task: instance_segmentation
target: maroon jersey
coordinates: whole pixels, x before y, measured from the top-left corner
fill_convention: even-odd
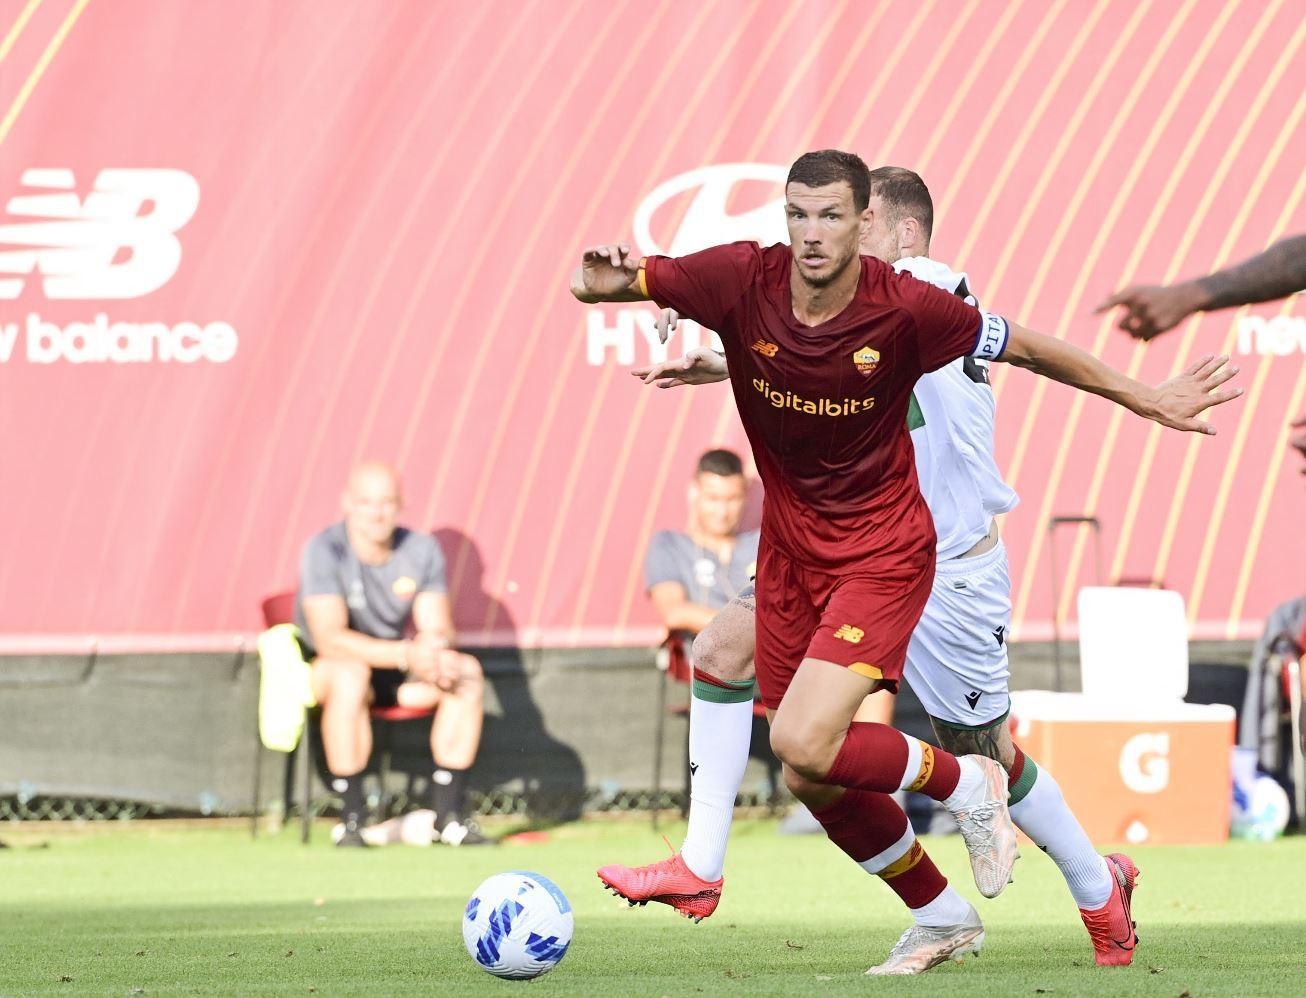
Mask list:
[[[925,564],[936,543],[932,520],[919,490],[906,416],[912,390],[919,377],[963,356],[998,357],[1009,335],[1006,322],[874,258],[862,256],[859,284],[851,303],[833,319],[809,328],[794,317],[790,289],[791,248],[781,243],[767,248],[740,241],[679,258],[649,257],[642,264],[646,291],[653,300],[718,332],[724,344],[736,402],[765,486],[763,529],[766,539],[795,561],[823,570],[906,570]]]

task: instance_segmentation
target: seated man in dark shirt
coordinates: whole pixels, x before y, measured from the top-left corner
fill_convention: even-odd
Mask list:
[[[313,692],[322,709],[322,736],[333,787],[343,800],[341,847],[366,845],[360,831],[366,820],[361,781],[373,747],[368,705],[437,708],[430,738],[435,767],[431,782],[436,841],[452,845],[480,844],[487,841],[466,819],[466,778],[477,752],[482,729],[484,679],[478,660],[453,648],[455,636],[441,550],[434,537],[396,525],[402,497],[397,473],[387,465],[368,461],[353,469],[343,499],[344,519],[311,538],[304,551],[295,616],[307,660],[312,662]]]
[[[749,587],[757,558],[759,531],[738,531],[747,497],[747,485],[740,457],[732,451],[719,449],[706,452],[699,460],[689,491],[690,509],[689,532],[662,530],[654,534],[646,555],[645,578],[648,594],[668,630],[686,634],[691,640],[724,606]]]

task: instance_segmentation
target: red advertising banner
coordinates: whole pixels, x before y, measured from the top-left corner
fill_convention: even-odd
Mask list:
[[[668,392],[641,389],[625,370],[661,356],[648,305],[584,309],[565,290],[583,245],[617,239],[670,254],[738,238],[781,239],[780,196],[786,165],[803,150],[834,146],[921,172],[936,197],[934,256],[967,273],[985,306],[1083,346],[1142,379],[1159,382],[1204,353],[1233,353],[1248,397],[1218,412],[1215,439],[1164,432],[1102,402],[1011,368],[997,372],[999,460],[1023,502],[1004,524],[1015,586],[1015,637],[1047,637],[1054,612],[1072,616],[1074,587],[1099,579],[1087,537],[1064,537],[1062,607],[1052,605],[1046,526],[1052,515],[1095,514],[1103,523],[1102,579],[1152,579],[1184,593],[1197,637],[1249,636],[1272,606],[1306,586],[1301,477],[1286,445],[1289,418],[1306,409],[1306,304],[1300,299],[1200,317],[1140,347],[1092,308],[1123,284],[1193,277],[1245,257],[1306,226],[1301,149],[1305,23],[1294,3],[920,0],[876,3],[643,0],[454,3],[425,0],[228,0],[222,4],[108,0],[0,0],[0,633],[6,649],[57,647],[88,638],[138,648],[208,646],[257,628],[260,598],[294,584],[303,541],[335,518],[347,469],[363,456],[394,460],[405,473],[408,524],[437,532],[446,549],[460,626],[469,641],[552,645],[651,642],[658,631],[641,585],[643,551],[654,529],[684,525],[686,484],[698,453],[712,445],[746,446],[725,386]],[[709,335],[686,323],[667,347],[674,356]]]

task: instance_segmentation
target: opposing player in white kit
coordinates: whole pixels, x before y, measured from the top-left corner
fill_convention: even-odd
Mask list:
[[[975,753],[996,759],[1008,770],[1011,818],[1060,868],[1091,937],[1098,964],[1129,964],[1137,940],[1129,904],[1138,870],[1126,855],[1099,856],[1067,805],[1055,780],[1013,745],[1007,723],[1009,707],[1006,637],[1011,611],[1007,558],[993,518],[1014,508],[1018,497],[1002,478],[993,457],[995,402],[985,361],[961,359],[919,380],[908,418],[921,490],[933,515],[938,539],[938,561],[931,596],[907,652],[906,678],[929,713],[941,746],[957,755]],[[688,830],[680,853],[647,867],[604,866],[599,879],[630,902],[662,901],[696,921],[711,914],[722,891],[724,857],[734,804],[747,762],[752,716],[754,613],[751,590],[743,592],[695,640],[690,742],[692,789]],[[928,189],[916,173],[896,167],[871,171],[871,221],[861,251],[973,302],[965,277],[928,258],[933,209]],[[632,372],[648,383],[666,387],[712,383],[728,377],[724,356],[701,348],[678,360]],[[946,949],[946,929],[917,922],[873,973],[913,973],[929,968]],[[915,842],[910,829],[898,846],[859,865],[886,879],[904,866]],[[1220,364],[1208,358],[1184,375],[1209,377]]]

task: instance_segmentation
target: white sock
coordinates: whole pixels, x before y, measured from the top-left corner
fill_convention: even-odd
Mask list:
[[[1062,873],[1079,908],[1094,909],[1106,904],[1112,889],[1112,877],[1104,858],[1097,853],[1083,829],[1066,803],[1059,785],[1048,772],[1039,768],[1034,783],[1027,795],[1010,809],[1014,823],[1052,858]]]
[[[921,908],[909,909],[917,924],[926,927],[939,928],[957,925],[966,921],[972,906],[949,884],[936,898]]]
[[[953,792],[942,802],[945,808],[951,812],[955,812],[960,806],[969,800],[974,793],[984,782],[984,772],[978,763],[973,759],[959,755],[958,760],[960,773],[958,783]]]
[[[680,855],[690,870],[704,880],[713,881],[721,878],[735,803],[747,764],[753,724],[752,700],[732,703],[717,703],[694,696],[690,706],[689,754],[691,770],[691,794],[687,829]]]

